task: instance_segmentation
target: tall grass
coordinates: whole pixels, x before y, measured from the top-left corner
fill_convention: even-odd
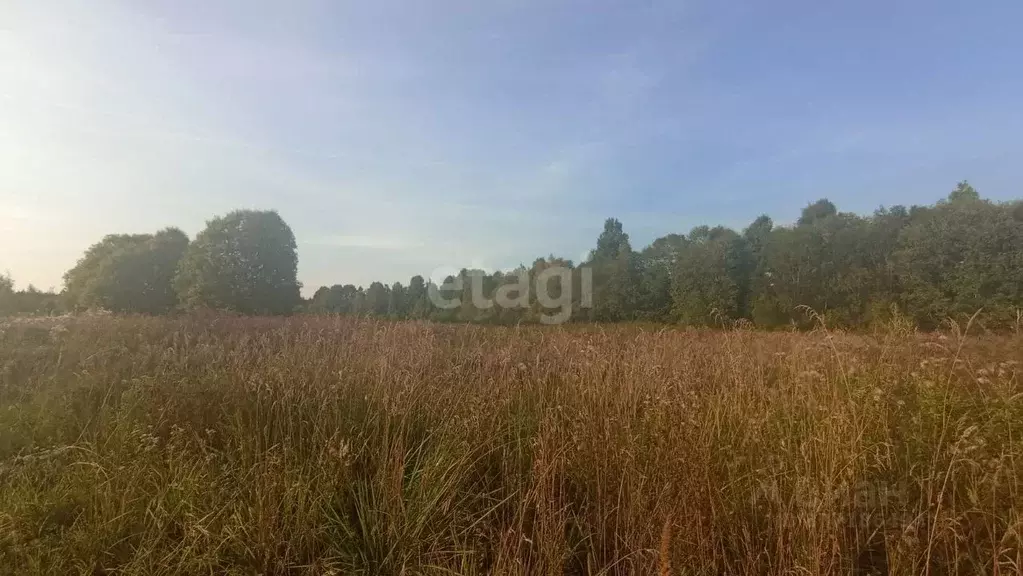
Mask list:
[[[100,319],[0,325],[0,572],[14,574],[787,574],[1012,574],[1021,571],[1023,416],[1021,337],[923,336],[898,326],[870,335],[645,330],[637,328],[489,328],[347,319]]]

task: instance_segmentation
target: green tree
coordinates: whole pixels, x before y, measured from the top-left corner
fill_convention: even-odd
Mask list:
[[[754,282],[752,317],[758,325],[769,327],[791,323],[807,326],[813,321],[798,308],[806,305],[835,324],[854,325],[864,322],[869,310],[871,287],[875,285],[876,271],[870,262],[867,243],[871,230],[868,221],[853,214],[836,212],[830,202],[820,201],[805,208],[797,226],[774,228],[764,249],[760,269]]]
[[[428,297],[428,289],[424,278],[420,275],[411,277],[407,291],[407,304],[409,317],[417,319],[422,319],[429,318],[431,314],[431,304]]]
[[[608,218],[605,222],[603,230],[597,240],[597,247],[590,255],[588,265],[593,269],[593,307],[591,318],[598,321],[607,322],[633,319],[638,296],[639,274],[639,258],[632,250],[628,235],[624,232],[621,222],[613,218]]]
[[[951,192],[947,198],[947,202],[952,203],[971,202],[980,201],[980,194],[965,180],[958,183],[956,189]]]
[[[104,237],[101,241],[90,246],[74,267],[64,273],[65,294],[70,308],[83,308],[96,307],[109,308],[114,305],[110,291],[115,281],[107,275],[113,267],[110,263],[120,256],[145,243],[151,237],[146,234],[112,234]]]
[[[366,290],[364,290],[362,286],[358,286],[355,290],[351,297],[350,313],[357,316],[366,316],[371,315],[372,311],[367,298]]]
[[[920,326],[933,327],[948,318],[961,319],[982,308],[986,311],[983,318],[990,326],[1009,325],[1015,318],[1016,309],[1023,304],[1023,225],[1014,216],[1014,207],[981,199],[974,189],[963,181],[945,200],[925,211],[918,211],[901,233],[895,260],[898,266],[903,300],[908,312]]]
[[[461,302],[463,291],[463,286],[458,285],[457,278],[459,277],[449,275],[439,284],[431,282],[427,287],[432,293],[429,297],[436,298],[446,304],[443,306],[431,306],[431,319],[436,321],[447,322],[457,321],[461,312]]]
[[[679,256],[687,248],[688,240],[684,235],[671,234],[657,239],[640,253],[639,258],[639,289],[637,307],[637,319],[652,321],[669,322],[673,320],[672,283]]]
[[[480,269],[466,269],[462,268],[457,278],[461,286],[461,292],[459,296],[460,304],[455,319],[462,322],[477,322],[486,321],[486,314],[491,310],[476,307],[473,297],[473,289],[484,291],[486,284],[487,275],[485,271]],[[480,294],[485,298],[487,294]]]
[[[1011,210],[1013,219],[1019,222],[1023,223],[1023,200],[1019,200],[1011,203]]]
[[[390,287],[387,313],[388,317],[395,319],[403,319],[407,317],[407,292],[405,287],[400,282],[396,282]]]
[[[0,274],[0,316],[14,313],[14,282],[9,273]]]
[[[177,228],[169,228],[154,234],[110,235],[91,247],[72,269],[65,274],[66,297],[73,308],[100,308],[116,312],[129,312],[155,314],[168,312],[177,306],[177,298],[173,286],[173,279],[180,261],[189,244],[187,236]]]
[[[574,276],[574,264],[569,260],[550,255],[545,258],[536,258],[528,272],[529,293],[528,298],[528,307],[522,310],[522,318],[530,323],[555,321],[560,322],[569,319],[575,306],[571,283]]]
[[[372,316],[383,317],[388,316],[388,311],[390,296],[390,291],[388,287],[380,282],[372,282],[365,293],[365,313]]]
[[[899,204],[890,208],[881,208],[876,210],[868,222],[869,231],[865,234],[862,249],[866,264],[871,272],[871,282],[863,288],[868,293],[864,296],[869,302],[869,310],[863,321],[868,322],[883,321],[891,317],[892,312],[902,308],[901,289],[899,278],[899,266],[895,257],[898,247],[901,234],[911,221],[911,211]]]
[[[489,311],[493,312],[490,321],[505,325],[513,325],[527,320],[530,303],[535,300],[535,296],[532,292],[531,285],[533,278],[532,271],[521,265],[508,273],[495,273],[492,278],[494,288],[493,292],[495,296],[500,295],[505,305],[501,306],[496,305]]]
[[[211,220],[190,246],[181,263],[175,283],[182,304],[188,308],[209,308],[251,314],[285,314],[293,312],[300,302],[300,285],[297,280],[297,259],[295,238],[290,228],[276,211],[239,210]]]
[[[816,222],[837,215],[837,207],[827,198],[818,200],[804,208],[797,222],[797,226],[803,226],[810,225]]]
[[[771,238],[771,233],[774,228],[773,220],[766,215],[761,215],[743,230],[739,248],[740,254],[739,260],[738,281],[739,316],[748,319],[753,319],[753,310],[758,290],[763,290],[765,282],[765,250]]]
[[[308,304],[308,312],[319,314],[353,314],[354,300],[358,291],[355,286],[350,284],[344,285],[337,284],[329,287],[324,286],[318,289]]]
[[[690,325],[713,325],[723,319],[735,319],[739,317],[740,301],[740,287],[742,267],[741,237],[731,229],[720,227],[711,228],[701,225],[691,231],[684,249],[679,252],[672,284],[673,310],[675,316],[680,322]]]

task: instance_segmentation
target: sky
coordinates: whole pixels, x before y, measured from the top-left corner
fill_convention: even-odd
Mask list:
[[[194,236],[211,217],[239,208],[276,209],[293,229],[299,246],[299,278],[308,294],[322,284],[388,282],[464,267],[507,269],[551,253],[578,261],[593,247],[606,217],[619,217],[637,249],[666,233],[684,233],[700,223],[741,228],[764,212],[780,223],[793,222],[806,204],[825,196],[845,211],[869,213],[881,205],[934,203],[966,178],[988,199],[1020,198],[1023,173],[1023,3],[1009,0],[711,1],[610,0],[126,1],[0,0],[0,272],[9,272],[19,286],[61,289],[62,275],[90,245],[110,233],[143,233],[174,225]]]

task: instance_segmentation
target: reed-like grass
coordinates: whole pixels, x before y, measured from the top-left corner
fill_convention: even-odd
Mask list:
[[[919,335],[898,326],[870,335],[659,330],[633,327],[497,328],[300,317],[288,319],[181,319],[103,318],[0,324],[0,572],[10,574],[676,574],[680,575],[1015,574],[1022,570],[1023,468],[1023,338]]]

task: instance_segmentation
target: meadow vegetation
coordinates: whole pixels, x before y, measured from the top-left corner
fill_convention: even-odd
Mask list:
[[[681,575],[1012,574],[1023,568],[1020,533],[1023,523],[1023,397],[1020,386],[1023,336],[966,335],[956,326],[941,334],[921,334],[897,322],[871,333],[669,329],[631,326],[492,327],[320,316],[284,318],[207,317],[18,319],[0,323],[0,573],[15,574],[673,574]]]

